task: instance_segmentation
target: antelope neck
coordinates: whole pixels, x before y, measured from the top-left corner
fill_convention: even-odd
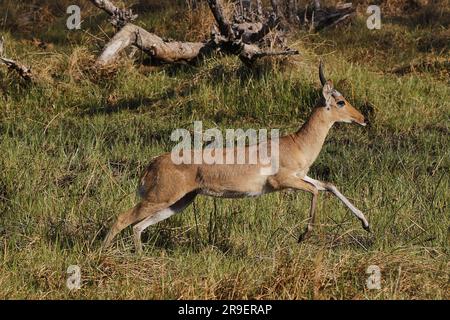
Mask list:
[[[304,124],[294,135],[294,139],[300,150],[302,155],[306,157],[308,166],[312,164],[320,153],[326,137],[330,129],[335,122],[329,119],[328,119],[325,113],[326,109],[323,107],[317,107],[313,112],[309,118]]]

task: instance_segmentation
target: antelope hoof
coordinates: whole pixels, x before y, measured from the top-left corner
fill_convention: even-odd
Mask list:
[[[112,240],[109,235],[105,238],[105,239],[102,244],[102,249],[105,250],[109,249],[110,248],[112,244]]]
[[[298,239],[298,243],[300,243],[309,238],[311,234],[312,233],[308,230],[306,231],[300,235]]]
[[[135,226],[133,229],[134,242],[135,246],[135,252],[139,255],[141,255],[143,251],[142,246],[141,239],[141,235],[142,231],[139,227]]]
[[[143,251],[142,243],[139,241],[140,242],[136,241],[135,242],[135,253],[139,255],[142,255]]]
[[[101,246],[101,250],[106,251],[110,248],[111,244],[110,243],[106,243],[104,242]]]

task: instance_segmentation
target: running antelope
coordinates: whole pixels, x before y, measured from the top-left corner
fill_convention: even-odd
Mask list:
[[[183,164],[174,164],[170,153],[163,154],[151,161],[141,178],[138,191],[142,199],[137,205],[119,216],[106,237],[104,244],[107,248],[119,232],[131,224],[135,224],[133,228],[135,245],[138,252],[142,251],[141,236],[143,230],[181,211],[194,201],[196,195],[207,195],[224,198],[238,198],[256,196],[285,189],[304,190],[312,195],[308,221],[306,229],[300,236],[299,241],[308,237],[313,229],[317,200],[319,191],[329,191],[339,198],[362,223],[364,229],[369,230],[369,224],[362,212],[355,207],[333,184],[313,179],[307,175],[310,167],[316,159],[320,152],[328,132],[335,122],[355,123],[366,126],[365,117],[351,105],[333,86],[332,81],[327,81],[323,72],[322,61],[319,66],[319,77],[323,87],[322,92],[323,96],[304,125],[297,132],[278,138],[278,170],[272,174],[263,174],[262,164]],[[221,148],[213,151],[226,153],[231,148]],[[247,156],[251,153],[249,145],[243,148]],[[237,148],[233,147],[232,152],[237,152]],[[262,143],[270,144],[271,140]]]

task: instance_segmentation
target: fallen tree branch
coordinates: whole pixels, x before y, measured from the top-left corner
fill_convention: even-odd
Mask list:
[[[113,62],[122,51],[131,45],[140,49],[146,53],[151,57],[159,61],[169,63],[188,61],[195,59],[213,50],[215,46],[211,43],[193,42],[166,41],[154,34],[149,32],[144,29],[133,24],[127,24],[108,42],[103,51],[96,61],[97,64],[103,66]]]
[[[314,0],[313,5],[311,6],[306,6],[304,10],[300,11],[297,15],[301,26],[312,31],[317,31],[326,28],[332,27],[337,25],[347,20],[355,15],[355,8],[353,8],[352,3],[339,4],[335,7],[325,7],[321,6],[319,0]]]
[[[271,14],[262,22],[261,2],[256,5],[256,14],[250,13],[255,21],[247,17],[243,12],[239,13],[239,18],[235,16],[233,21],[240,21],[233,23],[226,17],[220,0],[206,0],[217,24],[217,28],[213,29],[210,40],[202,42],[187,42],[166,40],[129,22],[136,17],[130,10],[119,9],[108,0],[91,0],[92,3],[112,16],[114,25],[120,29],[106,45],[96,62],[100,67],[111,63],[128,47],[132,46],[138,48],[150,56],[154,60],[165,63],[186,62],[192,61],[212,52],[218,51],[228,54],[238,55],[243,62],[250,64],[260,57],[275,55],[288,55],[297,54],[297,51],[284,48],[278,52],[272,50],[268,51],[264,46],[268,42],[263,40],[269,33],[277,27],[279,20],[275,14]]]
[[[13,70],[17,72],[25,81],[30,82],[32,81],[32,75],[31,68],[21,64],[14,60],[10,59],[4,57],[4,36],[0,37],[0,62],[1,62],[7,66],[9,70]]]
[[[261,57],[275,56],[279,56],[283,55],[286,56],[295,55],[299,53],[297,50],[287,49],[288,50],[278,51],[264,51],[259,48],[259,47],[252,45],[245,45],[243,49],[243,50],[239,56],[240,58],[245,64],[250,65],[256,61],[258,59],[263,58]]]

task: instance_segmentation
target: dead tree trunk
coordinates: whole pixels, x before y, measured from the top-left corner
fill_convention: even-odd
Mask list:
[[[90,0],[94,5],[108,13],[111,17],[111,23],[119,30],[107,44],[95,63],[100,66],[105,66],[116,60],[124,49],[131,46],[138,48],[157,61],[166,63],[185,62],[193,61],[213,52],[222,52],[226,54],[238,55],[244,63],[249,64],[264,56],[297,54],[298,52],[285,47],[278,51],[271,50],[268,46],[264,46],[264,39],[269,32],[276,29],[278,22],[276,14],[271,14],[265,19],[263,18],[261,4],[258,0],[255,13],[248,13],[255,17],[251,19],[247,18],[242,19],[239,15],[246,16],[245,12],[235,13],[233,23],[224,15],[221,0],[207,0],[210,9],[215,19],[217,26],[211,34],[211,38],[203,42],[186,42],[166,40],[131,23],[137,16],[133,14],[131,10],[120,9],[108,0]]]

